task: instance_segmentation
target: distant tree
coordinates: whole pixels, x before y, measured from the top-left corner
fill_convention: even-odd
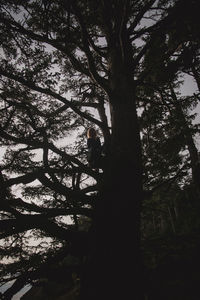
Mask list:
[[[180,221],[179,208],[183,209],[184,199],[181,204],[180,198],[183,198],[183,191],[187,185],[193,186],[193,193],[187,200],[188,205],[193,205],[194,200],[199,198],[199,162],[198,149],[196,145],[196,138],[199,134],[199,124],[194,124],[193,122],[196,115],[192,112],[198,103],[198,98],[194,92],[194,96],[183,96],[177,90],[180,82],[176,82],[157,90],[154,85],[149,96],[146,95],[146,104],[140,118],[140,126],[142,134],[143,155],[144,175],[144,188],[146,192],[146,196],[143,204],[144,208],[143,215],[143,233],[146,237],[147,232],[163,232],[170,227],[172,231],[176,233],[176,223]],[[187,214],[187,219],[191,212],[190,207]]]
[[[194,174],[199,161],[198,153],[198,149],[195,143],[196,134],[199,134],[199,124],[193,124],[193,121],[197,114],[190,112],[195,109],[195,108],[198,103],[198,98],[196,94],[189,96],[183,96],[178,92],[174,91],[178,84],[171,83],[160,90],[155,87],[150,97],[146,97],[146,104],[141,116],[141,122],[143,149],[144,156],[147,161],[147,165],[145,169],[149,173],[152,178],[152,183],[163,179],[167,179],[175,173],[185,164],[185,170],[191,169],[194,183],[195,183],[196,179]],[[185,151],[189,152],[190,165],[185,162],[186,156]],[[196,181],[197,191],[199,185]]]
[[[0,109],[1,119],[0,130],[1,146],[5,151],[1,166],[0,180],[1,184],[1,218],[0,223],[2,244],[1,255],[9,260],[2,263],[1,282],[16,279],[13,285],[4,294],[5,299],[9,299],[26,284],[37,280],[47,274],[54,262],[62,262],[65,257],[77,257],[79,266],[69,259],[69,268],[76,271],[81,281],[80,298],[89,300],[123,298],[144,299],[144,292],[142,286],[142,266],[140,246],[140,222],[141,204],[144,196],[142,188],[143,178],[142,154],[137,113],[137,89],[153,76],[154,81],[162,69],[162,75],[170,69],[170,81],[179,68],[179,60],[174,69],[170,67],[171,57],[177,50],[178,43],[168,44],[168,35],[180,25],[188,7],[192,14],[196,13],[197,1],[193,1],[189,4],[184,0],[170,1],[156,0],[130,1],[63,1],[37,1],[3,0],[0,5],[1,39],[1,59],[0,70],[1,80]],[[83,150],[86,129],[93,124],[101,132],[107,151],[102,174],[88,167]],[[67,139],[77,133],[75,147],[69,147]],[[111,127],[106,116],[105,105],[110,106],[111,118]],[[82,216],[91,221],[91,227],[81,225]],[[42,241],[34,246],[29,243],[30,239]],[[190,39],[187,31],[181,40],[186,42]],[[16,194],[16,186],[20,187],[21,195]],[[74,221],[70,226],[68,216]],[[194,22],[189,18],[185,18],[188,23]],[[164,76],[159,84],[166,82]]]

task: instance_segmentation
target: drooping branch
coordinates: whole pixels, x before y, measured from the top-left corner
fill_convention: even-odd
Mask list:
[[[8,187],[10,187],[17,184],[26,184],[31,183],[35,180],[38,179],[42,184],[50,189],[63,195],[69,198],[69,202],[76,201],[80,203],[86,204],[90,203],[90,197],[85,195],[85,190],[79,190],[77,191],[67,187],[59,182],[58,180],[54,181],[51,180],[46,177],[45,174],[47,171],[46,169],[39,169],[30,173],[20,176],[6,180],[5,179],[3,183],[4,187],[4,191],[7,191]],[[39,210],[38,207],[31,206],[27,206],[24,202],[26,208],[33,208],[33,211],[40,212],[40,208]],[[12,202],[13,204],[17,204],[21,203],[22,205],[22,202],[17,202],[13,200]],[[52,170],[48,169],[49,174],[52,174]],[[4,195],[0,198],[5,199]],[[9,204],[12,204],[11,203],[9,199]],[[10,200],[10,195],[9,194],[9,198]],[[52,178],[56,178],[55,176]]]
[[[76,104],[72,101],[68,100],[64,97],[55,92],[48,88],[43,88],[38,86],[33,82],[28,81],[23,78],[18,74],[12,74],[0,67],[0,75],[2,75],[10,79],[14,80],[31,89],[32,90],[42,93],[42,94],[50,96],[64,103],[65,107],[65,108],[69,108],[71,109],[80,116],[95,124],[101,128],[101,127],[105,126],[104,124],[90,115],[84,112],[79,109],[79,105]]]
[[[76,191],[69,188],[58,182],[53,182],[53,181],[48,179],[44,174],[40,174],[38,177],[39,181],[44,185],[52,190],[57,192],[62,195],[69,197],[71,200],[80,202],[87,203],[87,201],[89,198],[89,197],[85,195],[80,191]]]
[[[37,213],[46,218],[53,218],[59,216],[68,216],[76,214],[77,215],[83,215],[88,217],[91,218],[93,214],[91,209],[87,208],[76,207],[70,208],[48,208],[39,206],[35,204],[26,202],[24,201],[20,198],[13,198],[6,202],[8,203],[7,207],[12,207],[21,209],[26,210],[30,212]],[[7,210],[5,206],[1,209],[6,211],[8,211]],[[21,217],[22,215],[23,214],[18,215]]]
[[[24,232],[28,230],[34,229],[38,229],[43,231],[49,236],[55,237],[61,240],[64,240],[72,242],[77,243],[86,237],[86,233],[82,232],[79,232],[68,229],[63,228],[47,218],[43,215],[24,215],[20,214],[22,215],[16,219],[12,219],[0,220],[0,231],[1,229],[0,239],[16,234]]]
[[[59,149],[52,143],[48,143],[48,148],[54,152],[62,157],[67,161],[68,161],[76,165],[77,166],[79,166],[81,172],[84,173],[85,173],[97,179],[101,176],[98,174],[90,168],[82,163],[81,162],[81,161],[76,158],[75,157],[68,154],[64,151],[60,149]],[[32,138],[27,138],[17,137],[7,133],[0,127],[0,136],[5,139],[11,141],[18,144],[25,144],[31,146],[32,146],[36,149],[43,149],[44,146],[42,142],[39,141]],[[23,177],[25,181],[25,179],[27,177]]]
[[[37,171],[30,172],[24,175],[15,177],[13,178],[11,178],[4,182],[4,184],[6,187],[10,187],[14,185],[21,184],[26,184],[30,183],[34,181],[38,178],[41,173],[45,173],[46,172],[45,169],[41,169],[39,170],[35,170]]]
[[[9,288],[5,291],[3,295],[4,299],[9,300],[19,291],[27,284],[32,282],[33,280],[44,277],[52,268],[55,264],[57,264],[63,260],[68,254],[71,254],[73,249],[68,245],[67,247],[65,246],[54,255],[50,255],[45,261],[40,263],[34,270],[28,271],[17,276],[17,278],[10,288]],[[74,266],[69,266],[68,269],[74,269]]]
[[[88,65],[89,69],[84,68],[86,66],[81,63],[79,58],[76,58],[74,54],[65,46],[64,46],[56,40],[50,39],[45,35],[43,35],[37,34],[30,30],[24,27],[16,21],[12,20],[9,20],[2,16],[0,16],[0,21],[6,25],[10,30],[18,32],[25,35],[34,40],[46,43],[52,46],[63,53],[66,54],[74,68],[79,72],[94,80],[107,92],[109,92],[109,88],[106,79],[102,77],[97,73],[96,69],[88,43],[90,39],[87,38],[88,34],[85,26],[77,7],[73,2],[76,14],[78,13],[79,22],[82,29],[83,37],[82,35],[84,47],[83,49],[85,53],[88,60]],[[64,4],[65,6],[65,1]]]
[[[164,186],[167,186],[166,190],[167,188],[168,190],[170,186],[180,177],[181,177],[182,173],[183,169],[184,171],[185,165],[183,165],[177,172],[175,175],[159,183],[150,190],[148,191],[144,191],[146,197],[150,197],[152,196],[154,192],[158,190]]]
[[[89,45],[91,38],[89,38],[89,35],[85,24],[79,8],[74,1],[73,3],[72,1],[72,6],[79,23],[81,28],[82,35],[83,49],[85,53],[87,58],[90,75],[91,78],[96,82],[108,93],[109,93],[109,88],[107,82],[107,80],[100,76],[97,71],[93,56],[91,51]]]
[[[24,27],[16,21],[12,20],[8,20],[8,19],[1,15],[0,16],[0,21],[6,25],[8,29],[15,32],[19,32],[21,34],[25,35],[33,40],[41,42],[46,43],[52,46],[56,49],[67,55],[67,56],[75,69],[79,72],[86,75],[86,76],[90,77],[90,74],[83,64],[81,64],[80,60],[73,55],[73,54],[67,47],[62,45],[59,41],[51,39],[48,38],[47,35],[41,35],[34,32]]]

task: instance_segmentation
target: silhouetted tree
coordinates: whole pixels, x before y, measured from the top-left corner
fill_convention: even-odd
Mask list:
[[[142,266],[140,246],[140,216],[143,197],[142,184],[142,154],[140,142],[140,132],[137,117],[137,90],[149,78],[155,82],[162,65],[162,74],[170,69],[168,77],[172,79],[179,68],[179,60],[175,61],[176,67],[172,69],[170,59],[177,50],[177,43],[168,44],[168,34],[182,24],[181,17],[185,17],[185,9],[189,8],[195,15],[197,2],[152,0],[138,1],[72,1],[68,0],[50,1],[42,0],[38,1],[2,0],[0,6],[1,36],[1,63],[0,67],[1,83],[1,122],[0,129],[1,145],[5,152],[1,167],[1,238],[6,240],[1,247],[1,255],[13,259],[11,263],[2,264],[2,282],[16,278],[15,284],[3,294],[8,300],[28,282],[33,282],[47,274],[53,262],[61,261],[68,256],[77,257],[80,268],[70,259],[68,267],[75,270],[81,279],[81,299],[105,299],[124,298],[143,299],[144,293],[142,286]],[[82,150],[85,131],[92,124],[100,129],[107,148],[103,172],[98,173],[88,167]],[[78,132],[75,148],[67,146],[67,138]],[[91,220],[91,226],[81,226],[80,216],[84,216]],[[41,243],[35,246],[28,245],[28,238],[41,239]],[[105,105],[110,106],[111,118],[111,127],[106,116]],[[21,195],[17,197],[14,188],[18,184],[21,188]],[[187,42],[191,36],[186,32],[181,41]],[[71,216],[74,222],[70,225],[67,216]],[[159,84],[166,82],[164,76]],[[188,23],[192,21],[186,18]]]

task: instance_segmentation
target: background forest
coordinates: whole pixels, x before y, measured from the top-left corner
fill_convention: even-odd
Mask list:
[[[91,1],[69,0],[1,0],[0,8],[0,172],[0,284],[8,289],[0,294],[3,299],[10,299],[26,285],[34,286],[22,299],[105,299],[114,299],[113,285],[109,281],[113,275],[116,285],[116,295],[130,295],[133,280],[140,287],[130,299],[161,300],[191,300],[200,299],[199,287],[200,281],[200,170],[199,139],[200,59],[198,9],[198,0]],[[87,141],[86,132],[89,127],[95,127],[101,140],[108,150],[104,157],[104,167],[98,171],[90,168],[87,162]],[[100,298],[94,291],[85,293],[89,286],[98,286],[100,276],[104,278],[101,288],[104,298]],[[141,264],[135,272],[132,256],[142,255]],[[128,248],[132,244],[141,251],[132,255]],[[111,248],[115,261],[106,269],[110,256]],[[97,275],[94,270],[105,262],[104,268]],[[128,120],[134,120],[134,108],[137,115],[138,125]],[[137,273],[141,269],[141,278],[133,279]],[[102,257],[98,265],[91,266],[98,258]],[[130,259],[130,269],[123,267],[123,261],[127,265]],[[193,90],[188,93],[189,85],[192,81]],[[140,184],[143,190],[138,199],[136,194],[140,192]],[[114,275],[118,269],[118,280]],[[121,291],[117,290],[121,281]],[[131,197],[130,203],[125,200]],[[128,112],[133,110],[133,116]],[[116,261],[119,266],[115,269]]]

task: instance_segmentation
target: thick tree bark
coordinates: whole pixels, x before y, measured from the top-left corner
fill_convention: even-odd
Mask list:
[[[135,300],[142,299],[141,280],[142,267],[140,253],[140,207],[142,199],[142,172],[139,130],[137,119],[135,101],[135,91],[130,76],[128,82],[122,71],[121,75],[117,73],[118,80],[113,85],[113,92],[110,96],[110,103],[112,107],[112,131],[110,151],[107,159],[96,206],[94,223],[92,228],[91,235],[90,255],[86,272],[83,276],[83,282],[81,294],[82,299],[93,300],[102,299],[107,300],[119,298],[124,299],[130,298]]]

